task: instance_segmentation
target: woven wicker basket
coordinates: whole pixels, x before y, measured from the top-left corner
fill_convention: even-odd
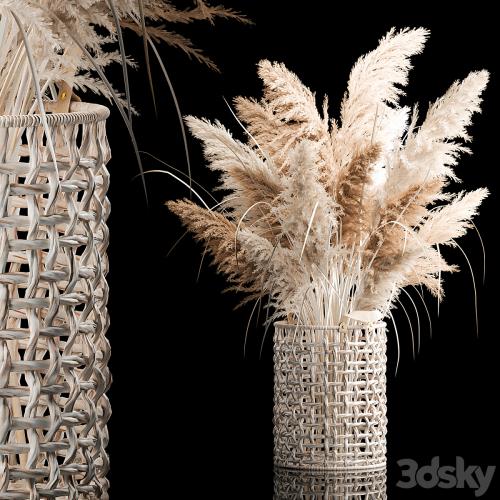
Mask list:
[[[361,499],[366,500],[387,500],[387,475],[385,469],[353,473],[317,471],[302,471],[279,468],[275,468],[274,482],[274,500],[290,500],[295,499],[314,500],[318,499],[329,500]]]
[[[48,152],[46,130],[39,115],[0,117],[0,499],[77,498],[108,498],[108,458],[105,450],[108,440],[106,425],[110,415],[110,407],[105,393],[111,383],[107,365],[111,350],[105,335],[109,321],[106,307],[108,294],[106,281],[109,203],[106,196],[110,176],[105,166],[110,156],[104,123],[110,112],[105,107],[74,102],[69,113],[47,115],[48,130],[56,149],[56,163]]]
[[[317,470],[353,471],[383,468],[386,464],[386,335],[384,323],[354,327],[318,327],[296,326],[277,323],[275,327],[274,344],[274,363],[275,375],[274,398],[274,434],[275,464],[282,467]]]

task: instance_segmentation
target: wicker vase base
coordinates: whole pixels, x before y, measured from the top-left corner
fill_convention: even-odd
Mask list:
[[[308,471],[312,473],[337,473],[341,474],[348,473],[353,473],[378,472],[387,468],[387,461],[385,460],[369,465],[348,465],[342,466],[338,465],[332,466],[327,465],[322,467],[320,466],[309,466],[306,464],[302,463],[294,465],[290,465],[285,462],[280,462],[276,455],[274,458],[274,465],[276,469],[279,469],[293,471]]]
[[[274,460],[276,465],[289,469],[343,471],[366,471],[383,469],[386,465],[386,341],[385,323],[352,327],[308,327],[282,324],[278,323],[275,328],[274,351],[275,384],[274,389]]]
[[[371,471],[351,473],[308,472],[275,468],[274,479],[274,500],[303,499],[343,500],[350,499],[387,500],[387,488],[386,483],[387,479],[386,468],[378,471]]]

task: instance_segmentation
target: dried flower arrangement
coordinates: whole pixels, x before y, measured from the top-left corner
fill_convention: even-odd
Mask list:
[[[142,162],[132,127],[132,109],[128,72],[128,67],[136,64],[126,55],[122,27],[137,32],[143,38],[145,62],[153,103],[156,107],[149,52],[151,50],[161,69],[174,100],[184,139],[188,171],[190,175],[190,165],[185,132],[179,105],[165,65],[156,47],[157,42],[162,41],[215,70],[217,66],[187,38],[167,28],[165,24],[186,24],[198,21],[214,22],[215,18],[227,18],[249,23],[245,17],[228,8],[210,5],[204,0],[195,0],[194,8],[179,10],[168,0],[88,0],[75,2],[66,0],[0,0],[0,115],[23,115],[39,112],[47,132],[46,112],[68,112],[72,99],[80,100],[72,93],[77,90],[90,91],[103,95],[115,103],[128,130],[140,172],[143,173]],[[105,69],[113,62],[122,63],[124,95],[116,91],[106,76]],[[19,129],[17,137],[11,139],[6,158],[16,157],[18,141],[23,131]],[[49,136],[49,149],[55,161],[55,149]],[[143,185],[147,199],[146,184],[143,176]]]
[[[162,0],[0,0],[0,374],[0,498],[108,498],[108,421],[111,412],[106,393],[111,382],[109,368],[110,346],[105,334],[109,325],[107,284],[109,231],[106,224],[110,208],[108,197],[109,175],[106,165],[111,156],[105,129],[109,110],[101,105],[75,102],[74,88],[103,94],[115,102],[129,130],[140,166],[140,158],[133,132],[127,66],[133,63],[125,56],[122,27],[140,32],[144,42],[147,71],[151,83],[148,49],[155,55],[173,94],[166,70],[154,42],[163,40],[214,68],[213,63],[186,39],[164,27],[161,23],[182,23],[218,17],[240,17],[229,9],[210,6],[201,0],[191,10],[178,10],[169,2]],[[122,62],[125,99],[114,90],[103,70],[112,62]]]
[[[328,101],[324,100],[322,114],[318,111],[315,95],[281,64],[262,61],[257,69],[265,87],[261,101],[239,97],[234,100],[237,116],[245,127],[249,142],[239,142],[221,123],[190,117],[186,121],[193,135],[202,141],[210,168],[221,173],[221,188],[227,194],[215,208],[201,207],[189,200],[168,202],[168,206],[211,254],[218,270],[228,276],[232,289],[248,294],[244,302],[253,300],[266,306],[268,324],[280,317],[297,324],[332,326],[354,320],[375,320],[392,315],[391,310],[406,287],[424,286],[439,300],[443,299],[442,273],[457,271],[457,266],[446,263],[439,246],[458,246],[456,241],[472,224],[471,220],[488,191],[483,189],[455,194],[444,191],[449,182],[458,180],[453,170],[461,153],[470,152],[464,144],[470,140],[467,131],[472,115],[480,110],[481,95],[488,81],[488,71],[471,72],[463,81],[456,81],[445,94],[431,105],[424,119],[419,123],[417,109],[398,105],[411,66],[410,57],[421,52],[428,35],[427,29],[390,30],[373,51],[360,58],[352,69],[338,121],[328,118]]]
[[[81,0],[77,2],[65,0],[0,0],[0,114],[25,114],[33,111],[37,104],[33,102],[37,89],[44,96],[57,82],[65,81],[71,88],[91,91],[102,94],[124,106],[126,101],[114,90],[102,71],[114,61],[123,65],[127,103],[130,108],[130,99],[128,87],[127,65],[133,66],[134,62],[127,57],[124,50],[122,28],[134,30],[144,38],[147,71],[150,75],[148,44],[156,58],[160,59],[153,42],[163,41],[216,70],[216,65],[186,38],[164,26],[176,23],[185,24],[201,20],[213,22],[216,17],[231,18],[246,21],[244,17],[227,8],[208,5],[204,0],[196,0],[195,7],[185,10],[178,9],[168,0]]]

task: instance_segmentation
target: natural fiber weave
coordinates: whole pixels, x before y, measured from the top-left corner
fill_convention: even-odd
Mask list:
[[[274,347],[275,386],[274,391],[274,435],[275,463],[281,467],[321,470],[363,470],[386,467],[386,342],[385,323],[360,327],[315,327],[286,325],[278,322],[275,326]]]
[[[314,500],[318,499],[329,500],[361,499],[366,500],[387,500],[387,476],[386,469],[351,473],[341,472],[311,471],[301,471],[276,467],[274,477],[274,500],[290,500],[294,499]]]
[[[110,177],[105,166],[110,156],[105,129],[105,121],[109,113],[106,107],[73,102],[70,113],[47,115],[48,129],[56,149],[56,163],[47,148],[46,130],[38,115],[0,117],[0,499],[33,499],[44,498],[89,499],[108,499],[108,458],[105,450],[108,440],[106,424],[110,415],[110,406],[105,394],[111,379],[107,365],[111,350],[105,335],[109,322],[107,310],[108,287],[106,283],[108,234],[106,222],[109,212],[109,203],[106,196]]]

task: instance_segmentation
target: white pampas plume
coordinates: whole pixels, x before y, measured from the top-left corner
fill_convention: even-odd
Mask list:
[[[472,115],[481,111],[480,106],[482,101],[481,96],[489,80],[489,73],[485,70],[472,72],[462,81],[455,81],[444,95],[433,103],[430,107],[424,122],[420,127],[417,135],[416,140],[426,137],[435,141],[439,140],[460,138],[466,141],[470,141],[470,137],[467,133],[467,128],[471,123]]]
[[[411,269],[405,274],[404,281],[400,284],[403,286],[425,286],[431,294],[441,300],[444,296],[443,287],[441,276],[443,272],[454,272],[458,271],[458,267],[447,263],[440,252],[433,248],[427,248],[419,253],[412,263]]]
[[[398,106],[399,96],[404,93],[400,86],[406,85],[409,71],[411,67],[410,57],[421,52],[429,32],[423,28],[402,30],[398,33],[393,29],[379,42],[379,46],[373,51],[358,59],[351,72],[346,93],[341,106],[341,127],[333,132],[336,152],[336,158],[340,168],[349,161],[350,153],[355,145],[361,142],[370,140],[378,119],[386,112],[387,105]],[[337,145],[342,148],[338,151]]]
[[[377,48],[371,52],[359,58],[350,74],[346,95],[343,100],[341,113],[342,125],[348,125],[353,124],[360,113],[373,111],[377,104],[383,102],[394,105],[398,104],[399,96],[405,92],[397,86],[407,85],[408,73],[411,68],[410,57],[421,52],[429,33],[425,28],[411,29],[405,29],[398,32],[393,28],[381,39]]]
[[[415,184],[430,181],[437,177],[457,179],[452,167],[457,163],[460,152],[471,152],[459,142],[452,140],[457,138],[467,142],[471,140],[467,132],[467,128],[471,123],[472,114],[480,112],[481,96],[489,79],[489,73],[483,70],[471,73],[462,81],[456,81],[443,96],[435,101],[430,107],[424,121],[417,131],[409,134],[404,150],[404,158],[408,165],[407,181]]]
[[[464,235],[471,226],[471,220],[477,213],[479,206],[489,193],[486,188],[481,188],[467,193],[462,192],[458,194],[447,204],[432,212],[420,228],[418,234],[419,238],[429,244],[454,245],[454,239]]]
[[[274,301],[273,306],[283,311],[283,303],[290,305],[290,297],[307,277],[303,273],[296,253],[292,250],[270,242],[249,229],[245,228],[238,233],[237,239],[246,258],[253,263],[258,273],[256,277],[256,284],[260,289],[263,296],[269,293]]]

